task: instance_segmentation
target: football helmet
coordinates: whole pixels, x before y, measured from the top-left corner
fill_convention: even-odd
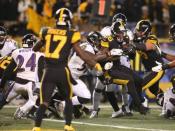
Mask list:
[[[125,25],[126,25],[127,19],[125,15],[121,13],[118,13],[114,15],[112,19],[112,23],[119,21],[123,22],[124,24]]]
[[[25,48],[29,48],[33,47],[33,46],[37,41],[37,39],[35,35],[31,34],[26,34],[22,39],[22,47]]]
[[[123,42],[125,31],[126,33],[126,29],[123,23],[124,22],[118,21],[116,22],[114,22],[111,26],[111,30],[113,37],[114,38],[119,42]]]
[[[102,38],[102,36],[99,32],[95,31],[91,32],[90,32],[87,37],[87,41],[94,47],[98,49],[100,46]]]
[[[68,9],[66,8],[60,8],[60,9],[56,11],[55,17],[56,21],[56,26],[66,26],[70,28],[71,28],[73,16],[72,12]]]
[[[135,30],[135,34],[138,40],[139,39],[145,39],[151,32],[152,27],[150,21],[146,20],[143,20],[139,21],[136,25]]]
[[[169,34],[170,34],[170,38],[174,41],[175,41],[175,24],[174,24],[170,27]]]
[[[0,45],[3,45],[7,37],[7,31],[4,27],[0,26]]]

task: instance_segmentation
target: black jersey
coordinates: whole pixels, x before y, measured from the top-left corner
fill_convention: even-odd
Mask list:
[[[46,66],[56,66],[62,64],[65,66],[66,64],[67,66],[68,59],[72,45],[73,44],[79,41],[81,38],[80,32],[67,29],[68,28],[43,28],[40,33],[40,37],[44,40],[45,48],[45,58]]]
[[[141,60],[141,63],[145,66],[143,67],[147,70],[145,71],[150,71],[153,69],[151,68],[157,65],[156,62],[156,61],[162,63],[163,63],[162,56],[161,58],[161,53],[157,37],[153,35],[149,35],[151,36],[148,36],[146,40],[142,42],[139,43],[142,44],[143,44],[148,41],[153,44],[154,44],[155,48],[155,50],[143,51],[137,51],[138,54],[137,55],[139,54],[140,60],[136,60],[138,59],[136,58],[135,57],[135,61],[139,62],[136,64],[141,64],[140,63]],[[137,42],[139,41],[135,41],[133,42]],[[138,65],[139,68],[140,65]]]
[[[4,71],[10,63],[12,59],[12,57],[8,56],[3,57],[0,61],[0,77],[1,79]]]

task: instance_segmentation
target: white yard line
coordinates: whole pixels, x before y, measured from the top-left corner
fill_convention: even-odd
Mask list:
[[[20,106],[15,105],[7,105],[3,107],[6,108],[16,108]],[[156,105],[151,105],[148,107],[155,109],[161,109],[160,106]],[[109,108],[113,108],[109,105],[101,105],[100,108],[106,108],[104,109]],[[87,105],[87,107],[91,108],[92,106],[91,105]]]
[[[115,128],[122,129],[134,130],[147,131],[174,131],[172,130],[168,130],[158,129],[144,128],[131,127],[127,126],[112,125],[99,124],[93,123],[80,122],[72,121],[73,124],[82,125],[94,126],[99,127]],[[48,119],[44,119],[45,121],[56,122],[65,123],[65,121],[64,120],[60,120]]]

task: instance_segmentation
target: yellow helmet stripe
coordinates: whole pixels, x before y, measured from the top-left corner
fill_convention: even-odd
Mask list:
[[[62,8],[60,12],[59,22],[63,22],[63,13],[65,9],[66,8]]]

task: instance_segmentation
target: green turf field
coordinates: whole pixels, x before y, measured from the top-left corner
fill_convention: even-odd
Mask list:
[[[165,131],[170,130],[175,131],[175,120],[169,120],[158,116],[160,113],[160,109],[152,109],[150,113],[146,116],[141,115],[137,113],[134,113],[134,116],[123,117],[112,119],[111,117],[110,119],[112,110],[109,108],[102,108],[100,112],[99,117],[94,119],[89,119],[86,117],[82,118],[78,120],[74,120],[74,124],[73,125],[76,129],[76,131],[131,131],[129,130],[136,131],[161,131],[159,130]],[[13,114],[15,110],[15,108],[5,108],[0,111],[0,131],[20,131],[18,130],[25,131],[31,131],[31,130],[33,126],[33,121],[29,119],[27,120],[14,120],[13,118]],[[43,130],[41,131],[62,131],[63,127],[64,124],[62,120],[45,120],[42,126]]]

